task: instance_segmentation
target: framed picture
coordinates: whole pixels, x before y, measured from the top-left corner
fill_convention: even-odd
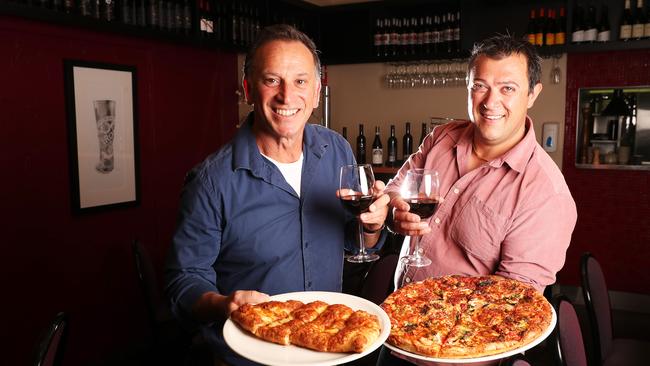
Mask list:
[[[72,208],[75,213],[92,211],[121,206],[133,206],[139,204],[139,161],[137,125],[136,75],[135,67],[86,62],[82,61],[64,60],[64,66],[66,103],[68,126]]]

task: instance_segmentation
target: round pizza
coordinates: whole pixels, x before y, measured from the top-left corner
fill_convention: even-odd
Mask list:
[[[436,278],[431,278],[402,287],[390,295],[381,306],[387,313],[391,321],[391,330],[388,342],[392,345],[404,350],[429,357],[442,358],[474,358],[496,354],[522,347],[539,337],[552,323],[552,311],[550,305],[543,295],[531,286],[518,281],[494,275],[473,277],[453,275]]]

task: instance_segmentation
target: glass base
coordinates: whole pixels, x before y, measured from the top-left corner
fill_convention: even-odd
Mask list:
[[[424,256],[418,255],[420,256],[411,255],[409,255],[402,258],[401,259],[402,263],[403,263],[408,266],[413,267],[423,267],[431,265],[432,261],[428,258]]]
[[[361,254],[362,253],[352,256],[346,258],[347,261],[353,263],[359,263],[372,262],[377,260],[381,257],[378,255],[373,253],[371,254],[367,253]]]

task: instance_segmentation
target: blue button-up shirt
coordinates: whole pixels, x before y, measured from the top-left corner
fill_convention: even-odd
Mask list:
[[[182,194],[179,222],[175,232],[166,270],[166,290],[176,316],[190,326],[193,322],[190,316],[192,306],[204,292],[214,291],[226,295],[238,290],[257,290],[271,295],[297,291],[341,291],[344,247],[354,250],[356,219],[344,210],[336,196],[339,183],[339,166],[353,164],[355,160],[348,142],[335,132],[317,125],[306,124],[304,132],[301,193],[299,197],[276,166],[261,155],[251,129],[253,121],[252,113],[231,142],[209,157],[191,172]],[[226,349],[220,334],[221,324],[214,324],[203,334],[230,363],[244,364]]]

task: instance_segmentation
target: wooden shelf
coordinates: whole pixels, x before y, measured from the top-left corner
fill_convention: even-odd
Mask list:
[[[373,172],[377,174],[392,174],[392,175],[396,174],[399,169],[399,167],[388,167],[384,166],[376,167],[373,166]]]

